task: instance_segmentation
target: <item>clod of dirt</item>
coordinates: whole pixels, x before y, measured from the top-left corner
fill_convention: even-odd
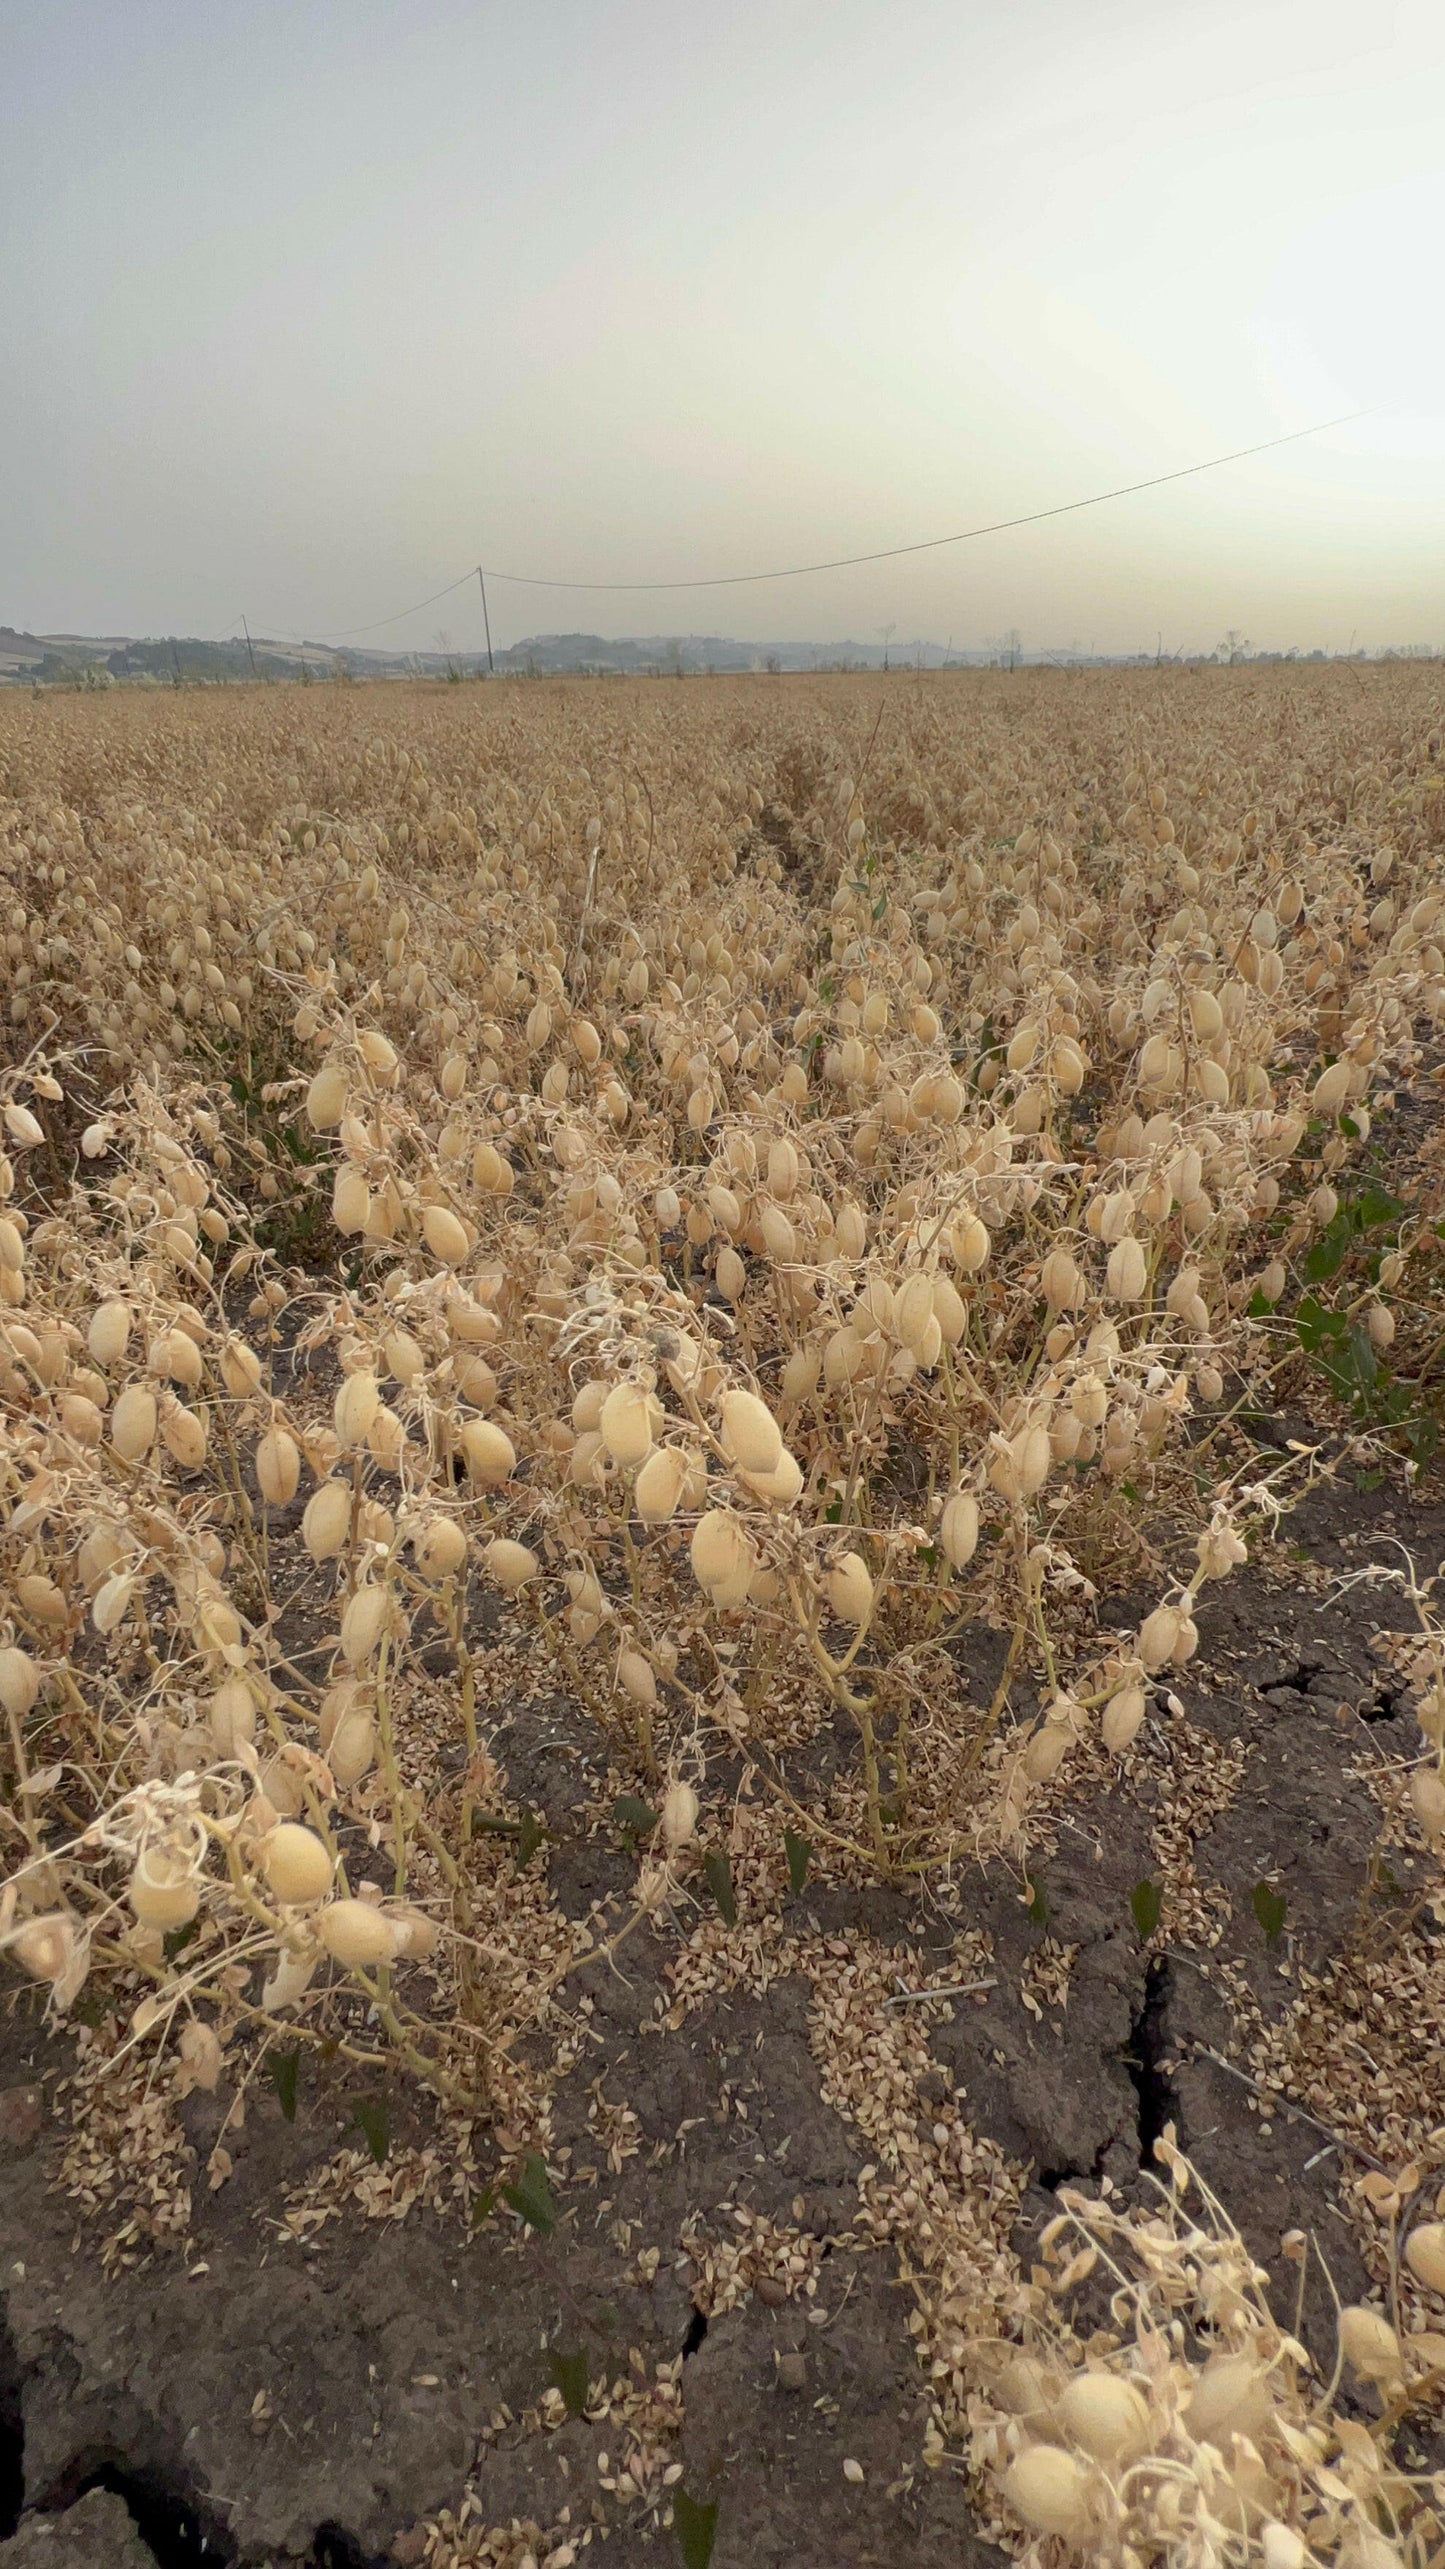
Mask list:
[[[156,2556],[142,2540],[123,2499],[109,2491],[95,2487],[61,2514],[28,2516],[10,2539],[0,2543],[0,2562],[4,2569],[158,2569]]]

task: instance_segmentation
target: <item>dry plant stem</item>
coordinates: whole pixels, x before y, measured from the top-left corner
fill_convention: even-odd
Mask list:
[[[377,1724],[382,1753],[383,1770],[392,1820],[394,1848],[394,1886],[397,1897],[404,1893],[407,1874],[407,1796],[402,1785],[397,1765],[390,1695],[387,1682],[391,1635],[384,1631],[378,1644],[375,1692]]]
[[[1267,2087],[1212,2049],[1195,2043],[1194,2051],[1243,2084],[1281,2116],[1305,2123],[1332,2143],[1341,2152],[1356,2158],[1381,2174],[1390,2174],[1383,2162],[1339,2132],[1308,2112],[1278,2090]]]

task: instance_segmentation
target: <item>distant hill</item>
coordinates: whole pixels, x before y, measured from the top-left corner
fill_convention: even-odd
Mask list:
[[[306,684],[324,679],[385,680],[418,677],[464,682],[487,675],[486,653],[441,648],[423,652],[379,651],[258,636],[243,640],[36,634],[0,624],[0,685],[84,686],[224,684],[251,681]],[[1024,649],[1015,636],[985,648],[957,650],[931,642],[755,642],[714,635],[620,637],[569,633],[536,635],[495,652],[496,674],[514,676],[693,676],[747,672],[1042,666],[1135,666],[1154,662],[1156,653],[1084,654],[1076,646]],[[1435,656],[1428,645],[1365,653],[1235,653],[1233,657],[1261,660]]]

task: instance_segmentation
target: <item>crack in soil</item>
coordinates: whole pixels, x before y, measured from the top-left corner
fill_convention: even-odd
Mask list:
[[[1170,2122],[1179,2128],[1180,2108],[1179,2094],[1166,2066],[1169,2047],[1167,2018],[1173,1985],[1172,1967],[1165,1957],[1154,1956],[1147,1968],[1142,2004],[1131,2025],[1129,2045],[1122,2057],[1138,2100],[1138,2133],[1141,2169],[1157,2166],[1156,2146]]]
[[[239,2558],[236,2544],[216,2516],[200,2505],[185,2478],[156,2467],[133,2469],[114,2451],[100,2455],[93,2448],[77,2457],[58,2484],[45,2492],[39,2510],[47,2514],[62,2513],[97,2488],[119,2497],[160,2569],[233,2569]]]

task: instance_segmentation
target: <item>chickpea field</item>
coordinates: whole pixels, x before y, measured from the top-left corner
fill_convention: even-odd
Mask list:
[[[0,2220],[25,2503],[139,2488],[182,2559],[567,2569],[577,2562],[1116,2563],[1116,2569],[1438,2569],[1445,2560],[1445,1296],[1445,690],[1436,664],[0,694],[0,1747],[10,2204]]]

